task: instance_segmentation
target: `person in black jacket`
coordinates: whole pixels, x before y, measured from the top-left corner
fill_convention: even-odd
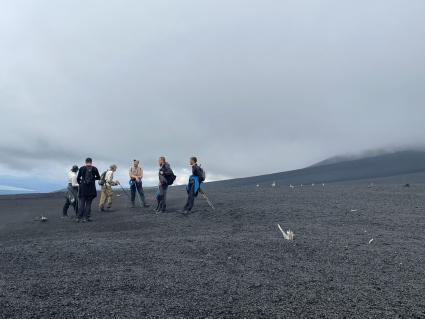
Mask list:
[[[96,180],[100,180],[100,175],[98,169],[92,165],[92,158],[87,158],[85,162],[86,165],[80,168],[78,173],[77,180],[79,187],[79,214],[77,220],[78,222],[82,221],[83,222],[87,221],[88,222],[92,221],[90,218],[92,201],[97,195],[96,185],[95,184]]]
[[[198,194],[200,187],[203,178],[202,169],[198,166],[196,157],[191,157],[190,160],[190,164],[192,167],[192,174],[189,178],[189,182],[186,188],[188,195],[187,201],[184,207],[183,212],[184,213],[189,213],[192,209],[194,205],[195,198]]]
[[[157,195],[157,208],[154,210],[157,212],[165,212],[166,208],[166,201],[168,186],[172,184],[174,181],[175,177],[173,172],[171,168],[170,167],[169,163],[167,163],[165,157],[160,157],[159,162],[159,189]],[[174,177],[172,181],[170,180]]]

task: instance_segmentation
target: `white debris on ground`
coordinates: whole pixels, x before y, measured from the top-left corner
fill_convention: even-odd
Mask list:
[[[44,216],[40,216],[35,218],[34,217],[34,221],[47,222],[48,220],[48,218]]]
[[[350,212],[357,212],[359,210],[355,209],[351,209]]]
[[[277,225],[283,236],[285,240],[290,240],[290,241],[294,240],[295,236],[293,232],[294,231],[288,230],[285,232],[278,223]]]
[[[255,186],[258,188],[261,186],[258,184]]]
[[[271,186],[274,187],[276,187],[276,182],[273,182]]]
[[[373,238],[369,240],[369,244],[370,244],[375,240]]]

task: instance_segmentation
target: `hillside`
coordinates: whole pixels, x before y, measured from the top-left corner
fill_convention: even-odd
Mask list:
[[[281,184],[300,184],[323,183],[350,181],[365,179],[388,177],[399,175],[411,174],[425,171],[425,151],[404,151],[359,159],[343,161],[330,164],[324,164],[316,165],[302,169],[253,177],[230,180],[216,183],[222,183],[227,186],[242,186],[252,184],[271,183],[274,181]]]

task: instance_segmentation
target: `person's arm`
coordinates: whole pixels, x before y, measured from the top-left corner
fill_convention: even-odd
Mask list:
[[[144,172],[142,167],[140,167],[141,175],[140,174],[140,179],[143,179]]]
[[[94,174],[95,180],[100,180],[100,178],[101,178],[98,170],[95,166],[94,170]]]
[[[173,172],[170,167],[166,167],[165,169],[164,167],[163,174],[165,176],[169,176],[173,175]]]
[[[78,172],[77,178],[77,182],[79,186],[81,184],[82,176],[82,172],[84,168],[80,168]]]

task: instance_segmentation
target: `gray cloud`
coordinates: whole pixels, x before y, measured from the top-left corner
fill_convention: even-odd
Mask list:
[[[63,174],[61,169],[89,155],[103,163],[117,162],[125,167],[132,158],[140,158],[147,169],[153,172],[158,155],[167,155],[174,166],[183,169],[189,156],[196,154],[212,174],[224,177],[237,177],[303,167],[332,155],[359,152],[370,149],[421,145],[425,130],[422,119],[425,114],[425,59],[425,22],[422,16],[425,6],[424,1],[327,1],[153,1],[16,1],[0,4],[0,37],[3,48],[0,52],[0,105],[2,112],[0,146],[3,171],[35,169],[42,171],[54,161],[58,174]]]

